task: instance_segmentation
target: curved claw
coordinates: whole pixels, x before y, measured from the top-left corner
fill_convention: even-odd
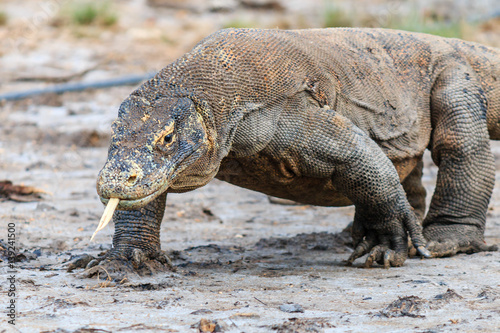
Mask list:
[[[97,260],[92,256],[88,254],[84,254],[76,257],[72,259],[69,263],[67,268],[67,272],[71,272],[75,269],[80,268],[84,268],[88,267],[89,263],[90,263]]]
[[[347,266],[351,266],[355,260],[363,256],[367,253],[375,246],[376,242],[376,241],[375,237],[369,235],[358,243],[353,253],[351,254],[346,263]]]
[[[139,268],[141,264],[145,263],[147,259],[146,255],[142,250],[138,249],[133,249],[130,260],[131,260],[131,263],[134,268],[137,269]]]
[[[387,269],[391,267],[399,267],[403,265],[406,258],[407,257],[406,252],[397,252],[384,245],[380,245],[373,248],[365,262],[365,268],[369,268],[372,267],[373,262],[377,262],[383,265]]]
[[[383,257],[384,261],[383,264],[385,269],[389,269],[391,267],[391,263],[394,262],[395,262],[399,259],[396,258],[396,252],[390,249],[389,249],[385,251],[384,258]]]
[[[499,249],[498,245],[494,244],[495,245],[487,246],[487,250],[484,251],[493,252],[499,251]]]
[[[387,250],[386,246],[382,246],[378,245],[373,248],[367,258],[364,265],[365,268],[371,268],[374,262],[378,262],[381,261],[383,255],[385,250]]]
[[[89,262],[86,266],[87,267],[83,267],[83,268],[88,269],[98,265],[102,260],[103,259],[93,259],[93,260]]]
[[[426,258],[431,258],[433,257],[430,251],[423,246],[418,246],[417,248],[417,252],[422,256]]]
[[[176,272],[177,271],[177,267],[174,266],[170,258],[166,253],[162,252],[157,258],[158,261],[163,264],[167,266],[172,272]]]

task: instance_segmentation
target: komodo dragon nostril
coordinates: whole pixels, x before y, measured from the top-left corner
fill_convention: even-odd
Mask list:
[[[133,185],[136,181],[137,180],[137,176],[134,172],[132,175],[130,175],[127,181],[127,182],[129,185]]]

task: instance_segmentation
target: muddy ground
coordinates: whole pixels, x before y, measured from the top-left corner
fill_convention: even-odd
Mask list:
[[[161,234],[162,247],[173,259],[177,272],[145,277],[131,277],[118,283],[96,278],[86,280],[64,270],[69,258],[84,253],[96,255],[110,248],[113,231],[112,225],[101,231],[93,242],[89,241],[103,210],[95,191],[95,178],[106,158],[109,127],[120,103],[134,88],[126,87],[37,97],[21,101],[3,103],[0,110],[0,178],[37,187],[47,192],[41,201],[21,203],[9,200],[0,202],[1,240],[7,242],[8,224],[15,224],[15,239],[19,261],[14,263],[16,298],[8,297],[10,269],[3,255],[0,265],[1,332],[196,332],[201,330],[236,332],[449,332],[500,332],[500,252],[483,253],[431,260],[411,259],[402,268],[362,268],[362,259],[353,267],[345,267],[343,262],[351,252],[349,235],[341,231],[353,218],[354,208],[330,208],[273,204],[265,195],[217,181],[190,193],[169,196]],[[289,10],[304,11],[292,0],[288,9],[235,9],[223,12],[151,7],[143,1],[116,1],[121,17],[119,23],[111,27],[81,27],[62,23],[56,9],[43,11],[35,1],[3,1],[0,8],[10,15],[6,25],[0,27],[0,34],[4,41],[15,35],[15,43],[1,47],[1,92],[40,88],[62,82],[91,81],[158,69],[189,49],[198,40],[231,20],[240,19],[242,10],[253,18],[272,20],[292,17]],[[500,188],[497,184],[489,208],[486,241],[490,244],[500,244]],[[428,191],[432,192],[437,171],[427,155],[424,181]],[[485,29],[477,38],[499,46],[498,30]],[[10,299],[16,300],[16,326],[8,324],[7,309]],[[500,143],[492,143],[497,163],[497,183],[500,176]],[[31,21],[33,29],[22,30]],[[45,20],[35,18],[45,12]]]

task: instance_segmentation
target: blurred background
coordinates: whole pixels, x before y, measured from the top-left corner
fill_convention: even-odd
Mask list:
[[[139,73],[158,70],[184,53],[205,36],[219,29],[233,27],[296,29],[330,27],[381,27],[423,32],[481,42],[488,45],[500,46],[500,0],[330,0],[104,0],[100,1],[80,0],[0,0],[0,85],[2,92],[28,87],[27,82],[44,84],[48,81],[93,80],[129,73]]]

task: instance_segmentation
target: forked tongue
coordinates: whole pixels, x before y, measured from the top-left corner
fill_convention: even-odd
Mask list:
[[[115,198],[110,198],[102,216],[100,220],[99,224],[97,228],[93,234],[90,241],[92,241],[96,234],[106,226],[111,220],[113,216],[115,210],[120,200],[121,199]]]

